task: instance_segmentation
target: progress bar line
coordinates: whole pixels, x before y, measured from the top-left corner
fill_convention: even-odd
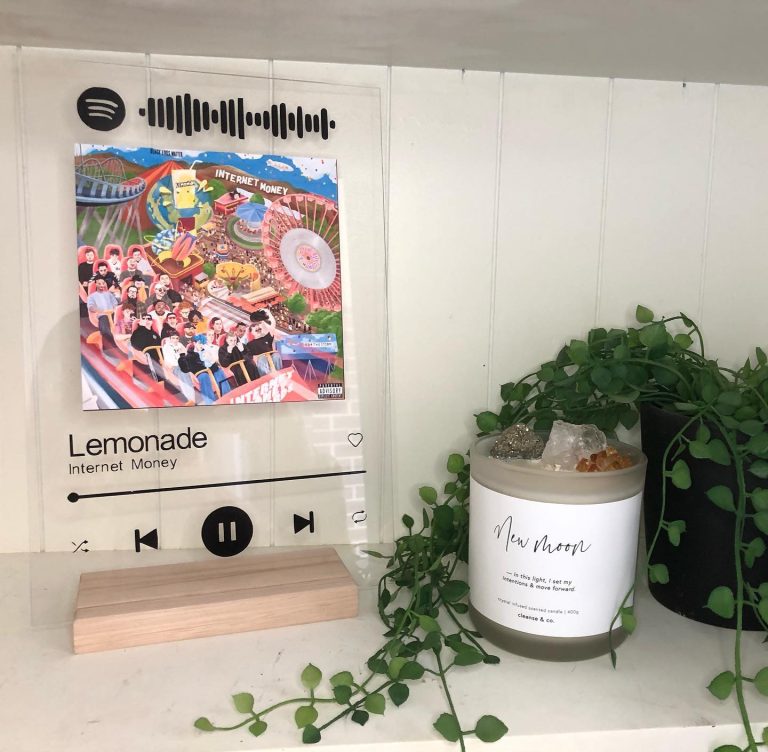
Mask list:
[[[75,492],[70,493],[66,498],[73,504],[81,499],[114,497],[121,496],[189,490],[217,488],[278,482],[354,475],[367,473],[365,470],[354,470],[329,473],[325,473],[257,479],[201,484],[143,489],[126,490],[100,493],[82,494]]]

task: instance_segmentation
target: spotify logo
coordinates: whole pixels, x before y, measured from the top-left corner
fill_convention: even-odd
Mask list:
[[[77,101],[77,112],[82,122],[90,128],[100,131],[109,131],[115,129],[123,122],[126,113],[125,104],[118,93],[108,88],[102,87],[91,87],[81,93]]]

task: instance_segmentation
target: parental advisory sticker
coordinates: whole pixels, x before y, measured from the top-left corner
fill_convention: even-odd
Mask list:
[[[339,399],[343,398],[343,384],[339,383],[320,383],[317,387],[317,399]]]

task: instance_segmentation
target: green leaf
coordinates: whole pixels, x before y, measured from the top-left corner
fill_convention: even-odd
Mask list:
[[[675,463],[669,476],[673,485],[678,488],[684,490],[691,488],[691,479],[690,470],[685,460],[679,459]]]
[[[676,520],[667,523],[667,533],[670,544],[676,547],[680,544],[681,536],[686,530],[686,522],[683,520]]]
[[[543,382],[547,382],[551,381],[555,378],[556,372],[552,367],[548,366],[543,366],[537,373],[537,377]]]
[[[743,752],[742,748],[738,746],[730,744],[721,745],[714,749],[713,752]]]
[[[397,679],[402,669],[408,661],[408,659],[401,656],[391,658],[391,660],[388,669],[388,675],[393,679]]]
[[[696,433],[696,440],[703,443],[707,443],[711,437],[711,433],[709,429],[706,425],[702,423],[699,426]]]
[[[740,392],[734,389],[730,389],[721,392],[717,399],[718,405],[721,409],[724,405],[734,410],[742,405],[742,398]]]
[[[252,724],[248,726],[248,731],[254,736],[259,736],[263,734],[267,729],[267,723],[259,718]]]
[[[750,494],[752,505],[757,511],[768,511],[768,489],[756,488]]]
[[[733,494],[730,488],[721,485],[710,488],[706,493],[707,497],[717,506],[727,511],[734,512],[736,511]]]
[[[631,352],[628,346],[624,344],[620,344],[614,348],[613,353],[613,359],[619,361],[627,360],[630,356]]]
[[[351,715],[351,720],[356,723],[362,726],[366,724],[369,719],[369,714],[363,710],[357,709]]]
[[[441,631],[433,631],[427,633],[422,642],[422,648],[426,650],[440,651],[442,646],[441,635]]]
[[[394,638],[386,643],[386,650],[389,657],[392,658],[396,657],[400,655],[402,651],[404,646],[402,641],[398,638]]]
[[[730,694],[735,683],[735,674],[731,671],[724,671],[716,676],[710,683],[707,688],[714,696],[721,700],[725,700]]]
[[[322,679],[322,672],[317,667],[310,663],[306,666],[301,675],[301,682],[306,688],[311,690],[317,687],[320,683]]]
[[[467,649],[464,649],[455,656],[454,663],[459,666],[468,666],[477,664],[483,662],[483,655],[475,649],[468,646]]]
[[[636,630],[637,621],[632,607],[625,607],[620,610],[621,624],[622,628],[629,634],[631,634]]]
[[[456,453],[452,453],[448,458],[447,463],[447,469],[449,473],[453,474],[457,474],[464,469],[465,464],[464,459],[460,454]]]
[[[461,732],[459,724],[456,718],[453,714],[443,713],[438,718],[432,726],[449,742],[457,742],[461,735]]]
[[[710,457],[709,444],[695,440],[689,443],[689,450],[692,456],[697,459],[706,459]]]
[[[758,456],[765,456],[768,452],[768,433],[762,431],[762,424],[761,426],[761,432],[756,435],[753,435],[747,443],[747,449]]]
[[[384,714],[386,703],[385,697],[381,693],[375,692],[366,696],[364,703],[364,707],[369,713],[376,714]]]
[[[386,558],[385,555],[379,552],[372,550],[363,550],[362,553],[363,553],[374,558],[379,558],[381,559]]]
[[[766,545],[762,538],[754,538],[746,547],[744,555],[746,565],[751,568],[753,567],[756,560],[758,558],[765,554],[766,549]]]
[[[752,419],[743,421],[739,425],[739,430],[743,433],[752,437],[754,437],[763,432],[764,428],[764,424],[760,421]]]
[[[669,580],[669,574],[667,566],[664,564],[655,564],[648,567],[649,578],[652,583],[668,584]]]
[[[768,667],[764,667],[758,671],[753,680],[754,685],[760,694],[768,697]]]
[[[384,674],[388,674],[388,666],[385,660],[378,658],[373,658],[373,657],[368,660],[366,665],[373,673]]]
[[[598,366],[593,369],[590,375],[592,381],[599,390],[606,392],[612,380],[612,374],[610,370],[602,366]]]
[[[655,348],[659,348],[667,344],[667,331],[663,324],[659,323],[652,323],[640,330],[639,335],[640,342],[646,347],[650,349]]]
[[[725,586],[718,586],[712,590],[709,595],[706,607],[721,617],[728,619],[732,618],[735,612],[735,601],[733,593],[729,587]]]
[[[441,594],[444,600],[449,603],[453,603],[460,600],[466,596],[469,591],[469,587],[467,583],[461,580],[451,580],[441,588]]]
[[[318,714],[317,710],[311,705],[298,707],[293,717],[298,728],[302,728],[313,723],[317,720]]]
[[[249,714],[253,711],[254,701],[254,697],[249,693],[240,693],[232,696],[233,703],[237,712],[245,714]]]
[[[419,626],[426,632],[440,632],[440,627],[437,621],[433,618],[423,614],[418,615]]]
[[[215,730],[215,728],[208,718],[204,717],[199,717],[194,723],[194,727],[202,731],[211,732]]]
[[[405,528],[410,529],[414,526],[415,522],[413,518],[407,514],[402,515],[402,522]]]
[[[709,458],[718,464],[725,466],[729,466],[731,463],[731,456],[725,444],[720,439],[714,439],[709,442]]]
[[[398,707],[404,703],[408,699],[410,690],[407,685],[398,682],[391,685],[388,690],[388,695],[395,706]]]
[[[436,507],[433,513],[433,527],[445,531],[450,529],[454,519],[454,508],[445,504]]]
[[[352,687],[345,685],[340,685],[333,688],[333,693],[335,701],[339,704],[344,705],[349,703],[352,695]]]
[[[675,343],[682,349],[686,350],[692,346],[693,342],[691,337],[687,334],[683,333],[679,333],[673,337]]]
[[[438,496],[437,491],[433,487],[427,486],[420,487],[418,492],[420,497],[425,503],[429,505],[433,505],[436,503]]]
[[[763,479],[768,478],[768,462],[764,460],[757,460],[750,465],[748,469],[751,474],[759,478]]]
[[[758,613],[763,621],[768,623],[768,598],[764,597],[758,602],[758,608],[757,606]]]
[[[498,417],[495,413],[488,411],[484,411],[476,416],[476,423],[481,432],[488,433],[495,431],[498,425]]]
[[[423,677],[424,669],[417,661],[410,661],[404,665],[400,671],[398,677],[401,680],[417,680]]]
[[[762,511],[756,513],[753,519],[756,527],[763,533],[768,534],[768,512]]]
[[[652,311],[648,308],[642,305],[637,305],[635,313],[635,317],[638,322],[643,324],[647,324],[653,321],[654,315]]]
[[[504,723],[494,716],[490,715],[485,715],[480,718],[477,723],[474,731],[477,737],[482,741],[488,743],[496,742],[500,739],[508,732],[508,728]]]
[[[567,349],[568,355],[574,364],[578,365],[582,365],[587,363],[589,359],[589,349],[587,343],[581,340],[577,340],[573,339]]]
[[[302,734],[302,739],[303,743],[308,744],[313,744],[319,742],[321,739],[321,735],[319,730],[315,726],[310,724],[310,725],[304,727]]]

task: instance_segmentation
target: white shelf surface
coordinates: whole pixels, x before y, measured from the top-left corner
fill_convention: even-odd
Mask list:
[[[360,616],[352,619],[76,656],[71,651],[71,619],[79,572],[185,561],[208,556],[200,551],[7,554],[0,557],[0,752],[136,752],[220,752],[306,749],[294,725],[291,707],[266,717],[270,727],[262,737],[254,738],[244,729],[226,733],[201,733],[191,726],[196,717],[207,716],[218,725],[233,725],[240,720],[229,699],[236,692],[252,692],[258,708],[301,694],[299,673],[309,661],[321,668],[326,678],[339,670],[358,672],[380,644],[382,627],[375,610],[375,586],[382,564],[349,546],[338,549],[361,587]],[[706,751],[726,742],[745,746],[734,700],[718,702],[705,688],[714,675],[731,667],[733,643],[731,632],[694,623],[665,610],[642,591],[637,600],[638,630],[619,650],[618,670],[613,670],[607,657],[576,663],[543,663],[500,652],[501,665],[459,668],[449,674],[462,727],[469,728],[482,714],[495,714],[509,726],[510,734],[492,746],[471,738],[467,749],[503,752],[671,752]],[[325,731],[318,750],[376,752],[459,749],[439,737],[430,725],[446,708],[437,680],[427,674],[420,682],[410,682],[411,698],[399,710],[389,703],[385,716],[372,716],[364,729],[346,720]],[[758,634],[748,634],[744,642],[746,671],[755,673],[766,662]],[[768,708],[751,686],[746,690],[758,730],[768,721]]]

